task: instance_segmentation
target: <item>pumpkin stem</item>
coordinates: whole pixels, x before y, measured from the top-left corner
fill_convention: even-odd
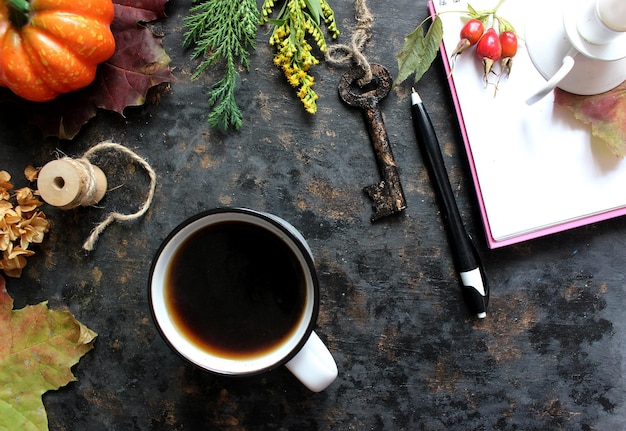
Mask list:
[[[26,25],[29,19],[30,5],[29,0],[6,0],[5,4],[8,9],[9,13],[9,19],[14,26],[19,29]]]

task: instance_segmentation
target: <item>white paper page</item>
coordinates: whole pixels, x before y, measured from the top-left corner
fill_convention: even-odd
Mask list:
[[[626,161],[618,159],[610,153],[603,142],[591,137],[589,126],[575,120],[571,112],[554,104],[552,93],[531,107],[524,102],[545,83],[545,79],[537,72],[521,41],[509,79],[503,78],[494,97],[494,86],[485,87],[482,75],[482,65],[473,48],[457,57],[453,75],[489,224],[494,240],[501,240],[626,205]],[[541,2],[524,0],[506,0],[497,12],[513,24],[517,32],[523,37],[526,17],[530,19],[541,9]],[[459,33],[462,26],[461,13],[440,13],[444,26],[444,43],[449,55],[459,41]],[[467,3],[447,1],[447,6],[440,6],[436,0],[436,10],[467,10]],[[476,9],[489,9],[495,6],[497,0],[474,0],[469,3]],[[489,81],[496,82],[493,74]]]

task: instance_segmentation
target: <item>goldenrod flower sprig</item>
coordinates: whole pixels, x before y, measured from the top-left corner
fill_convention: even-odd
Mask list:
[[[322,18],[332,38],[336,39],[339,35],[333,11],[326,0],[285,0],[276,19],[269,18],[275,5],[275,0],[265,0],[261,10],[261,25],[269,21],[274,27],[269,42],[277,50],[273,60],[274,64],[281,68],[289,83],[298,90],[297,95],[302,102],[306,111],[314,115],[317,111],[317,95],[313,89],[314,77],[309,74],[310,67],[320,62],[313,54],[313,47],[307,39],[308,35],[323,54],[327,48],[324,34],[320,27]]]
[[[5,171],[0,171],[0,253],[0,269],[9,277],[20,277],[23,269],[26,265],[26,258],[36,253],[29,247],[31,243],[41,243],[49,229],[49,223],[44,213],[38,209],[43,203],[34,194],[30,188],[26,187],[16,190],[12,196],[10,191],[13,187],[10,174]],[[10,202],[13,197],[18,205]]]

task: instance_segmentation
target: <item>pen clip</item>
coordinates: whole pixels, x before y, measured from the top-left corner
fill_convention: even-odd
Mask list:
[[[473,304],[474,311],[481,312],[485,312],[489,304],[490,290],[489,281],[486,274],[480,253],[479,253],[471,233],[467,233],[472,252],[477,263],[485,295],[481,295],[480,300],[476,299],[476,295],[471,295],[470,286],[463,290],[467,304]],[[472,289],[476,290],[475,288],[471,287]]]

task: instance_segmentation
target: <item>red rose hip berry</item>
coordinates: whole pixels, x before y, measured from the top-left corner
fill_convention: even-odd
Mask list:
[[[480,39],[484,32],[484,27],[483,23],[479,20],[475,19],[471,19],[465,23],[460,32],[460,40],[456,47],[452,53],[451,57],[454,58],[461,53],[471,46],[475,45]]]
[[[501,58],[502,73],[506,72],[507,78],[511,71],[513,61],[513,57],[516,55],[518,47],[518,40],[516,34],[512,31],[505,31],[500,34],[499,38],[501,46]]]
[[[481,60],[483,65],[484,77],[486,83],[488,80],[488,76],[492,69],[494,63],[500,59],[502,54],[502,48],[500,40],[494,28],[489,28],[484,34],[478,42],[476,48],[476,53]]]

